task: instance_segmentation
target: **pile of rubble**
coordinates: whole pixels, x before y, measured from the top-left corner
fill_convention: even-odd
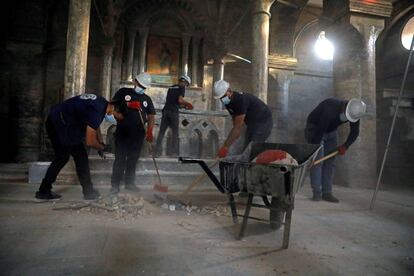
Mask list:
[[[194,206],[191,202],[187,203],[182,202],[184,201],[171,199],[166,199],[161,206],[164,209],[166,209],[170,211],[185,211],[187,215],[196,214],[203,215],[212,214],[218,216],[226,216],[230,215],[230,210],[228,206],[226,205],[222,205],[218,204],[213,206],[207,206],[199,207],[195,205]]]

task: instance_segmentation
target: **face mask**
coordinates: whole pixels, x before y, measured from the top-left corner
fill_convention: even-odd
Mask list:
[[[222,98],[221,99],[221,100],[224,105],[228,105],[230,103],[231,99],[227,96],[226,96]]]
[[[138,94],[144,94],[145,89],[138,86],[134,88],[135,92]]]
[[[340,116],[340,121],[343,122],[345,122],[349,120],[347,119],[345,114],[343,113],[341,113]]]
[[[114,125],[118,124],[117,123],[117,122],[113,114],[110,115],[106,114],[105,115],[105,119],[104,117],[105,121],[106,121]]]

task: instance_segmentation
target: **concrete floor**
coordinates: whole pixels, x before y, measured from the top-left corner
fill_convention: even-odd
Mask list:
[[[271,231],[266,224],[250,221],[247,227],[246,236],[242,241],[235,240],[231,218],[227,216],[203,215],[193,213],[189,216],[183,211],[172,212],[155,206],[149,215],[128,221],[120,220],[101,214],[72,211],[53,211],[53,203],[33,203],[33,195],[37,186],[15,183],[2,183],[0,187],[0,275],[414,275],[414,193],[405,191],[380,191],[375,209],[372,213],[368,208],[373,191],[335,187],[335,193],[341,200],[341,204],[332,204],[325,202],[313,202],[308,199],[310,192],[307,184],[297,196],[293,217],[289,249],[281,251],[282,231]],[[191,194],[190,201],[199,206],[225,204],[226,199],[217,192]],[[80,186],[56,186],[55,191],[63,193],[64,197],[58,204],[81,199]],[[253,215],[267,218],[267,210],[256,210]],[[144,197],[151,201],[152,191],[143,191]],[[107,192],[108,187],[99,187],[102,193]]]

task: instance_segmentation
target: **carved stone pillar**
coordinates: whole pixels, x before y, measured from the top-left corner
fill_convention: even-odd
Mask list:
[[[146,69],[146,59],[145,61],[146,55],[146,49],[148,36],[149,30],[148,28],[139,28],[139,60],[138,73],[144,72]]]
[[[107,99],[109,100],[111,97],[111,89],[112,71],[113,51],[114,53],[115,40],[112,38],[105,42],[102,47],[102,56],[103,54],[102,61],[102,67],[100,81],[101,95]]]
[[[253,11],[252,15],[253,19],[252,40],[253,40],[252,65],[252,73],[253,93],[266,103],[267,101],[268,75],[269,30],[270,10],[274,0],[253,0]]]
[[[212,89],[214,89],[214,83],[219,80],[223,80],[224,74],[224,63],[222,58],[215,58],[213,64],[213,84]],[[212,105],[211,106],[212,110],[221,111],[223,108],[221,101],[214,99],[214,91],[212,91],[212,102],[211,100]]]
[[[182,59],[181,62],[181,74],[184,75],[188,75],[188,62],[189,44],[191,37],[187,34],[182,34],[182,51],[181,55]]]
[[[199,56],[199,50],[200,38],[196,37],[192,37],[192,72],[191,76],[192,80],[192,85],[194,86],[198,86],[198,76]]]
[[[333,64],[333,84],[336,97],[344,99],[361,98],[367,105],[368,117],[361,119],[360,135],[344,157],[338,159],[335,182],[348,186],[356,186],[373,187],[376,181],[377,169],[376,132],[376,84],[375,61],[375,43],[384,26],[384,17],[391,14],[391,3],[384,1],[378,1],[374,2],[360,1],[338,1],[335,5],[342,4],[349,9],[349,13],[345,20],[335,27],[331,33],[336,46]],[[339,128],[339,144],[344,143],[349,132],[348,126]]]
[[[134,29],[128,29],[128,33],[127,31],[128,36],[127,53],[126,68],[124,78],[124,80],[131,80],[132,78],[133,63],[134,49],[135,44],[136,30]]]
[[[269,55],[269,87],[273,88],[268,93],[268,104],[272,111],[274,123],[274,131],[271,136],[275,142],[288,143],[293,141],[289,141],[289,119],[288,115],[289,107],[289,89],[290,83],[297,65],[297,59],[289,56]]]
[[[89,30],[90,16],[91,0],[71,0],[69,6],[68,30],[67,33],[66,61],[65,66],[64,89],[64,95],[65,99],[76,95],[85,92],[87,61],[88,50]]]

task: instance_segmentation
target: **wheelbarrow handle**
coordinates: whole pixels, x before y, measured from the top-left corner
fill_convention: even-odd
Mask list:
[[[314,162],[312,166],[315,166],[322,162],[331,158],[335,157],[339,152],[338,150],[335,151],[315,161]]]

